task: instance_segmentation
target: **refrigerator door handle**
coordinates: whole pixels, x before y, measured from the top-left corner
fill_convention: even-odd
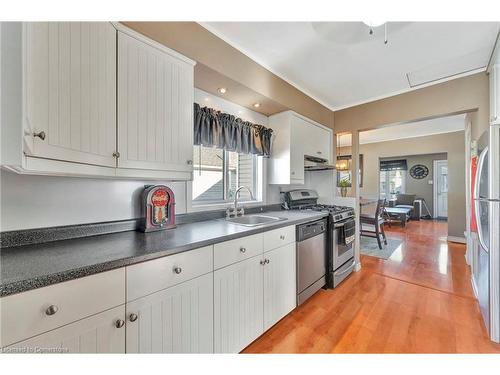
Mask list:
[[[479,198],[479,186],[483,169],[483,165],[488,152],[488,147],[486,147],[481,153],[479,157],[475,185],[475,192]],[[475,204],[475,213],[477,226],[477,230],[479,242],[482,248],[489,251],[484,241],[482,233],[482,226],[480,216],[480,204]],[[475,199],[478,200],[480,199]]]

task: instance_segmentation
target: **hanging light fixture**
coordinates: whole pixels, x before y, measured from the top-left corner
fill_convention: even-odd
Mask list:
[[[336,135],[337,140],[336,157],[336,165],[335,163],[336,170],[341,171],[345,171],[350,170],[349,160],[347,159],[342,159],[340,153],[341,138],[342,134],[337,134],[339,135]]]

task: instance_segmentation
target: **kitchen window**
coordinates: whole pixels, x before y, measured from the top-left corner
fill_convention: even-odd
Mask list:
[[[252,154],[246,154],[228,151],[216,148],[194,145],[194,167],[192,187],[192,201],[193,205],[200,205],[228,203],[234,201],[234,194],[237,188],[241,186],[247,186],[253,192],[254,198],[258,198],[259,164],[259,156]],[[239,194],[239,198],[240,202],[248,202],[252,201],[248,191],[242,190]]]

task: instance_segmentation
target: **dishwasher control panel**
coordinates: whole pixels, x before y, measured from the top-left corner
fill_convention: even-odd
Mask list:
[[[326,231],[327,225],[327,219],[322,219],[317,221],[310,223],[299,225],[297,228],[297,237],[299,242],[309,238],[313,237]]]

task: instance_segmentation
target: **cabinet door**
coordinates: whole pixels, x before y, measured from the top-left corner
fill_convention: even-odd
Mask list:
[[[113,156],[116,148],[116,30],[109,22],[44,22],[42,23],[28,23],[24,24],[25,86],[25,131],[33,136],[26,138],[25,153],[38,157],[104,166],[115,167],[117,162]]]
[[[118,32],[118,149],[120,154],[118,167],[184,172],[192,172],[193,144],[193,115],[194,87],[193,78],[194,70],[192,65],[155,47],[122,32]]]
[[[237,263],[214,272],[214,349],[216,353],[238,353],[263,333],[263,268],[261,255]]]
[[[305,147],[310,134],[308,134],[307,123],[298,117],[292,115],[291,125],[290,152],[290,184],[304,183],[304,161]]]
[[[500,64],[492,66],[489,78],[490,82],[490,124],[496,124],[500,123]]]
[[[313,124],[309,124],[310,134],[309,142],[307,144],[307,150],[306,154],[312,156],[319,157],[330,161],[330,151],[331,143],[332,139],[331,132],[325,129]]]
[[[264,330],[268,329],[296,307],[296,256],[295,243],[292,243],[271,251],[265,254],[266,262],[264,269]]]
[[[136,300],[127,304],[127,330],[126,349],[127,353],[213,353],[213,274],[211,273],[192,280]],[[132,314],[138,315],[136,320]]]
[[[16,352],[29,353],[125,353],[125,326],[117,327],[117,321],[124,321],[125,317],[125,307],[123,305],[76,322],[48,332],[5,348],[5,352],[16,353]]]
[[[293,115],[296,133],[294,139],[297,143],[302,145],[302,151],[304,155],[323,158],[324,159],[330,160],[330,152],[332,137],[331,132],[315,124]]]

